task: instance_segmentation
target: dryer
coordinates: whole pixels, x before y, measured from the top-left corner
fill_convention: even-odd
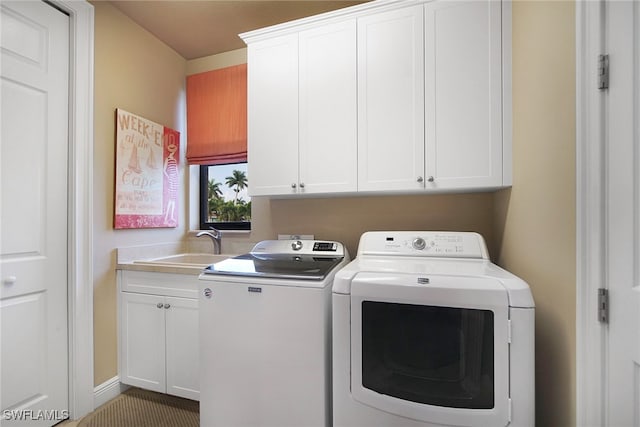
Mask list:
[[[534,303],[528,284],[491,262],[482,236],[476,233],[462,232],[368,232],[361,237],[356,258],[336,274],[333,287],[333,427],[380,426],[388,427],[463,426],[534,426]]]

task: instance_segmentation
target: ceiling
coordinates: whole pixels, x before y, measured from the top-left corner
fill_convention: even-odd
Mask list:
[[[221,1],[217,0],[175,0],[171,1],[159,0],[113,0],[109,2],[135,22],[172,48],[187,60],[203,57],[247,47],[237,34],[248,31],[365,2],[370,0],[333,1],[329,0],[294,0],[276,1],[260,0],[256,1],[248,0]]]

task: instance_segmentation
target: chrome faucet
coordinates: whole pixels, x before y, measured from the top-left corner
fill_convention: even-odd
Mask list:
[[[205,235],[211,238],[213,243],[213,254],[221,254],[221,238],[222,236],[220,231],[212,227],[211,231],[202,231],[197,233],[196,237],[200,237]]]

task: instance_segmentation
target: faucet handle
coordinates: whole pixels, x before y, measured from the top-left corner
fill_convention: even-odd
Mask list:
[[[212,227],[214,226],[209,226],[211,232],[215,238],[220,239],[221,237],[221,232],[219,229]]]

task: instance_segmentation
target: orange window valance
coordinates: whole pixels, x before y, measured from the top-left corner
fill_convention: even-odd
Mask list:
[[[187,160],[189,164],[222,164],[244,162],[247,158],[247,64],[243,64],[235,66],[187,76]]]

